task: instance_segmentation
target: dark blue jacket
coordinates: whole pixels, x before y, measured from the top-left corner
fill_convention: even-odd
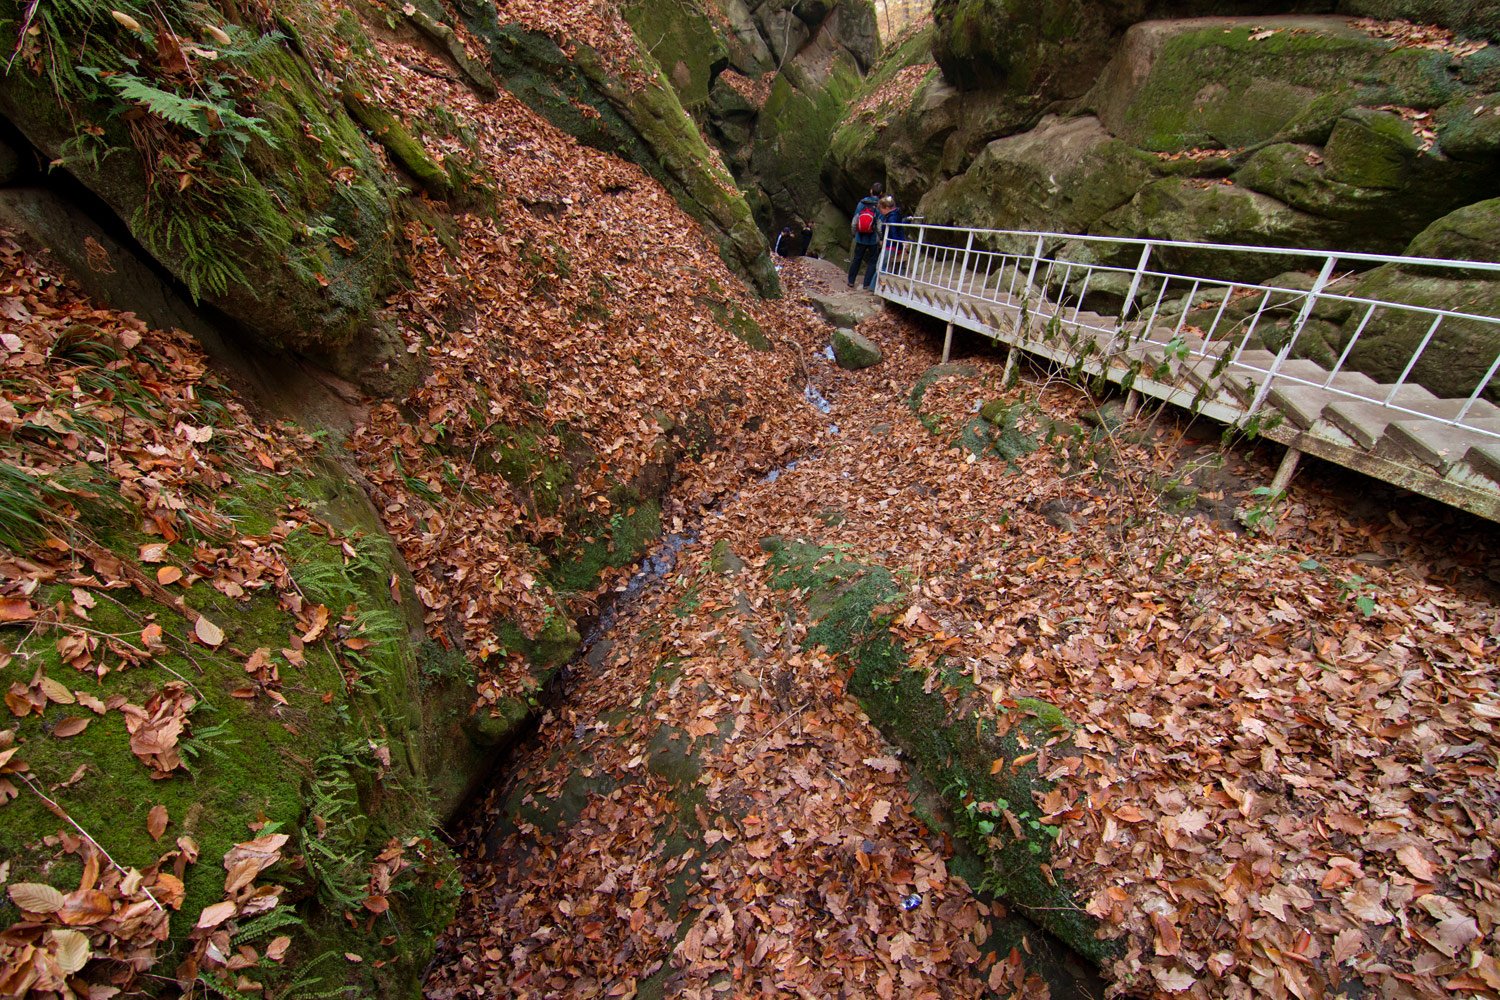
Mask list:
[[[861,211],[867,206],[876,212],[877,218],[879,217],[878,206],[878,198],[874,196],[866,196],[859,202],[851,219],[850,228],[856,244],[868,246],[878,246],[881,242],[881,235],[878,230],[869,234],[861,234],[857,232],[856,227],[857,218]]]
[[[904,218],[898,206],[880,215],[882,223],[882,235],[887,240],[901,241],[905,239],[904,229],[902,225]]]

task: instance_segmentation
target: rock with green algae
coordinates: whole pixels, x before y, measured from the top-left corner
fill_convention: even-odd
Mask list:
[[[490,53],[492,71],[505,88],[560,129],[587,144],[635,163],[666,187],[678,204],[707,228],[726,263],[766,295],[779,295],[780,288],[765,240],[744,197],[736,190],[732,176],[718,163],[665,75],[647,55],[639,66],[648,83],[640,88],[614,76],[600,56],[586,45],[574,44],[566,54],[553,39],[515,23],[502,23],[494,5],[461,5],[460,15],[449,14],[437,0],[423,0],[415,5],[437,21],[459,16]]]
[[[759,203],[756,215],[763,226],[812,217],[820,200],[819,168],[833,131],[879,49],[873,6],[866,0],[830,0],[816,3],[767,0],[747,4],[734,0],[720,0],[706,8],[684,3],[637,3],[624,9],[642,49],[649,51],[685,106],[699,120],[752,202]],[[743,81],[747,76],[768,96],[751,101]],[[729,83],[725,71],[732,70],[737,82]]]
[[[171,970],[200,911],[224,898],[223,855],[266,823],[293,837],[285,853],[305,860],[274,867],[261,879],[288,887],[273,926],[293,939],[284,963],[255,966],[255,976],[275,991],[305,973],[309,984],[346,987],[364,996],[415,997],[437,933],[451,916],[459,883],[450,853],[430,834],[443,815],[431,789],[434,777],[463,760],[446,757],[454,695],[466,705],[471,690],[425,673],[419,651],[420,621],[415,591],[361,490],[336,462],[317,461],[278,479],[244,469],[216,504],[247,535],[270,535],[289,502],[310,510],[341,533],[356,557],[308,528],[295,529],[280,541],[291,575],[307,600],[341,608],[355,602],[369,647],[336,655],[329,643],[308,642],[296,664],[278,652],[305,627],[269,593],[252,590],[236,600],[201,582],[181,586],[182,601],[223,628],[227,641],[216,647],[180,645],[170,638],[191,631],[178,612],[130,589],[102,593],[90,615],[93,626],[122,636],[139,631],[147,615],[164,629],[167,642],[151,661],[100,675],[63,664],[51,642],[28,646],[29,667],[94,698],[144,704],[165,685],[186,683],[196,702],[179,745],[185,767],[158,781],[133,753],[123,716],[108,711],[70,740],[47,735],[61,717],[77,710],[60,704],[12,723],[32,771],[71,820],[90,832],[120,865],[145,870],[181,837],[191,838],[201,859],[183,871],[185,898],[158,964]],[[46,840],[73,828],[37,796],[25,794],[6,805],[0,841],[12,881],[41,880],[67,891],[77,888],[81,866]],[[393,841],[404,845],[409,867],[393,882],[380,927],[350,925],[335,907],[314,901],[366,896],[371,863]],[[281,674],[283,703],[237,695],[246,688],[245,651],[265,649]],[[127,564],[137,560],[140,534],[128,528],[90,522],[88,528]],[[166,810],[169,834],[159,842],[150,835],[146,814],[158,804]],[[195,543],[187,539],[169,544],[168,559],[190,563]],[[400,604],[391,595],[392,578],[404,594]],[[363,957],[357,966],[341,958],[346,953]],[[49,584],[64,601],[69,589]]]
[[[853,371],[871,367],[879,363],[883,357],[881,350],[873,341],[852,329],[840,328],[835,330],[831,340],[831,344],[837,364],[840,368]]]
[[[1095,234],[1176,241],[1247,244],[1254,246],[1295,247],[1319,246],[1327,225],[1321,218],[1295,209],[1270,196],[1234,185],[1204,184],[1181,178],[1168,178],[1149,183],[1125,205],[1101,218],[1092,229]],[[1153,266],[1209,277],[1230,277],[1244,281],[1260,281],[1285,269],[1285,257],[1267,254],[1242,254],[1229,261],[1224,254],[1184,247],[1162,248],[1152,254]],[[1140,250],[1124,245],[1100,260],[1133,268]]]
[[[1500,316],[1500,284],[1491,273],[1455,268],[1382,265],[1355,279],[1350,295],[1391,300],[1420,306],[1450,309],[1483,316]],[[1451,318],[1445,319],[1408,378],[1447,399],[1470,396],[1500,351],[1500,330],[1493,323]],[[1500,199],[1490,199],[1461,208],[1438,220],[1413,239],[1405,251],[1408,256],[1487,261],[1500,260]],[[1399,377],[1431,326],[1431,314],[1386,308],[1372,316],[1349,355],[1347,365],[1390,383]],[[1365,313],[1356,308],[1342,325],[1341,347],[1352,337]],[[1500,385],[1492,378],[1483,395],[1492,401],[1500,400]]]
[[[621,12],[644,50],[648,51],[672,85],[685,109],[692,113],[701,111],[709,99],[710,91],[719,72],[730,62],[729,47],[705,12],[696,5],[678,0],[636,0],[622,6]]]
[[[118,113],[131,106],[109,88],[80,77],[62,84],[36,74],[21,60],[0,81],[0,110],[46,158],[65,160],[71,173],[103,201],[151,256],[201,300],[231,318],[248,337],[265,347],[301,353],[376,391],[389,392],[409,383],[415,362],[394,330],[375,317],[394,274],[394,187],[358,128],[301,54],[314,40],[273,39],[242,60],[243,79],[278,79],[280,86],[249,87],[241,97],[241,111],[255,126],[226,124],[224,132],[239,131],[237,162],[219,167],[234,176],[233,182],[214,181],[211,171],[187,178],[186,186],[167,192],[154,189],[153,180],[167,175],[138,150]],[[94,27],[87,37],[63,40],[108,69],[110,59],[124,59],[134,43],[123,27],[112,22]],[[89,141],[110,151],[108,156],[75,156],[86,127],[104,129]],[[362,252],[350,255],[334,241],[353,241]]]
[[[1439,110],[1434,117],[1439,148],[1443,154],[1457,160],[1493,165],[1500,160],[1500,93],[1486,92],[1451,102]]]
[[[1260,149],[1232,177],[1237,184],[1274,197],[1293,208],[1328,220],[1321,242],[1373,251],[1397,252],[1428,222],[1493,190],[1495,171],[1487,166],[1454,160],[1423,147],[1407,122],[1391,112],[1359,108],[1347,111],[1337,120],[1323,149],[1281,142]]]
[[[1403,20],[1418,24],[1441,25],[1466,36],[1500,41],[1500,6],[1481,0],[1340,0],[1338,7],[1340,12],[1355,16],[1376,18],[1382,20]]]
[[[1096,85],[1084,100],[1114,136],[1148,150],[1170,152],[1199,147],[1236,149],[1274,140],[1323,142],[1343,112],[1359,106],[1395,105],[1420,109],[1440,107],[1463,89],[1448,69],[1449,57],[1446,53],[1399,47],[1334,17],[1272,17],[1229,21],[1186,19],[1144,22],[1129,29]]]
[[[1103,216],[1129,202],[1141,188],[1158,177],[1156,157],[1111,137],[1096,117],[1087,116],[1070,119],[1044,118],[1035,129],[991,142],[964,173],[933,188],[920,202],[919,211],[932,224],[1060,232],[1087,232]]]
[[[982,862],[977,886],[1027,910],[1046,929],[1097,966],[1116,955],[1119,946],[1096,936],[1100,927],[1079,908],[1066,881],[1045,870],[1061,831],[1044,823],[1033,798],[1053,787],[1038,773],[1034,759],[1012,764],[1043,744],[1054,761],[1069,756],[1072,724],[1055,705],[1026,697],[994,704],[977,697],[964,674],[936,665],[933,679],[927,669],[911,669],[900,643],[889,630],[893,604],[905,593],[887,570],[804,540],[766,539],[761,546],[771,552],[772,583],[779,588],[803,593],[810,626],[805,643],[844,657],[853,668],[848,688],[883,735],[903,751],[913,778],[928,801],[941,802],[952,826]],[[1022,829],[1019,837],[1004,816],[1007,810]]]
[[[948,137],[961,125],[959,93],[930,65],[932,28],[923,28],[883,52],[850,99],[851,112],[834,128],[819,178],[825,194],[836,205],[846,231],[848,216],[874,180],[883,179],[887,188],[903,205],[913,206],[937,175]],[[927,70],[911,96],[890,86],[900,73],[926,66]]]
[[[766,192],[775,212],[784,218],[808,215],[810,207],[821,202],[820,173],[823,156],[861,81],[861,69],[856,58],[843,49],[832,50],[829,69],[822,79],[797,71],[795,64],[776,77],[758,117],[751,161],[751,178]]]

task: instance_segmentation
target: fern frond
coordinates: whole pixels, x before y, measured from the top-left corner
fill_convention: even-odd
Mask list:
[[[236,946],[260,940],[289,928],[306,929],[305,921],[291,907],[281,906],[266,912],[246,922],[232,939],[232,943]]]
[[[187,129],[205,139],[214,134],[204,111],[209,105],[202,100],[187,98],[152,85],[142,78],[129,73],[114,73],[102,78],[125,99],[145,106],[146,110],[171,123]]]

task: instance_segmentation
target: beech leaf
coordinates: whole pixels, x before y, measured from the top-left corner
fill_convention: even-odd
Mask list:
[[[9,888],[10,899],[22,910],[31,913],[48,914],[61,910],[64,904],[64,896],[59,890],[47,884],[26,882],[13,884]]]
[[[194,626],[194,635],[205,645],[211,647],[217,647],[225,641],[225,634],[219,627],[205,616],[199,614]]]
[[[92,948],[88,937],[82,932],[71,929],[56,929],[49,933],[56,948],[56,960],[63,974],[71,975],[83,969],[92,955]]]
[[[153,840],[160,840],[167,828],[169,821],[168,811],[164,805],[158,804],[151,808],[148,814],[147,825],[147,831]]]

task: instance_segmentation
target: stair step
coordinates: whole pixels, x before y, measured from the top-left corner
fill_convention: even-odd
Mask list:
[[[1500,484],[1500,438],[1486,437],[1478,439],[1471,444],[1464,460],[1477,471]]]
[[[1468,402],[1466,399],[1448,399],[1438,398],[1430,399],[1400,399],[1398,405],[1425,415],[1444,420],[1455,420]],[[1464,418],[1464,424],[1472,426],[1486,420],[1500,419],[1500,407],[1481,399],[1473,402]]]
[[[1439,402],[1438,397],[1420,385],[1412,384],[1405,384],[1399,387],[1391,399],[1392,403],[1414,409],[1417,405]],[[1391,393],[1393,386],[1383,383],[1377,383],[1376,387],[1370,398],[1378,402],[1383,403]]]
[[[1350,400],[1342,400],[1328,404],[1323,411],[1323,418],[1351,437],[1363,448],[1370,449],[1385,435],[1387,428],[1397,414],[1389,409],[1376,403]]]
[[[1337,373],[1328,384],[1329,388],[1336,389],[1373,399],[1379,384],[1373,379],[1361,372],[1344,370]]]
[[[1285,416],[1287,420],[1298,427],[1306,429],[1322,420],[1324,408],[1333,400],[1338,398],[1319,388],[1295,384],[1278,384],[1273,386],[1268,396],[1269,403]]]
[[[1222,383],[1224,376],[1222,372],[1215,378],[1213,374],[1220,363],[1220,359],[1212,356],[1193,359],[1183,367],[1182,374],[1186,381],[1192,385],[1200,388],[1212,381],[1216,383]]]
[[[1473,446],[1484,444],[1486,436],[1458,426],[1417,418],[1392,420],[1377,450],[1395,457],[1405,454],[1413,456],[1444,475],[1455,465],[1464,459]],[[1475,421],[1473,426],[1500,434],[1500,420]]]
[[[1248,403],[1253,400],[1259,388],[1269,376],[1268,371],[1246,370],[1238,365],[1231,368],[1226,377],[1226,387],[1234,394]],[[1286,359],[1276,368],[1278,381],[1283,376],[1308,382],[1320,383],[1327,379],[1329,372],[1314,362],[1303,359]],[[1242,352],[1239,365],[1250,365],[1254,368],[1269,368],[1275,361],[1275,356],[1263,351]],[[1261,354],[1269,358],[1262,366]]]

